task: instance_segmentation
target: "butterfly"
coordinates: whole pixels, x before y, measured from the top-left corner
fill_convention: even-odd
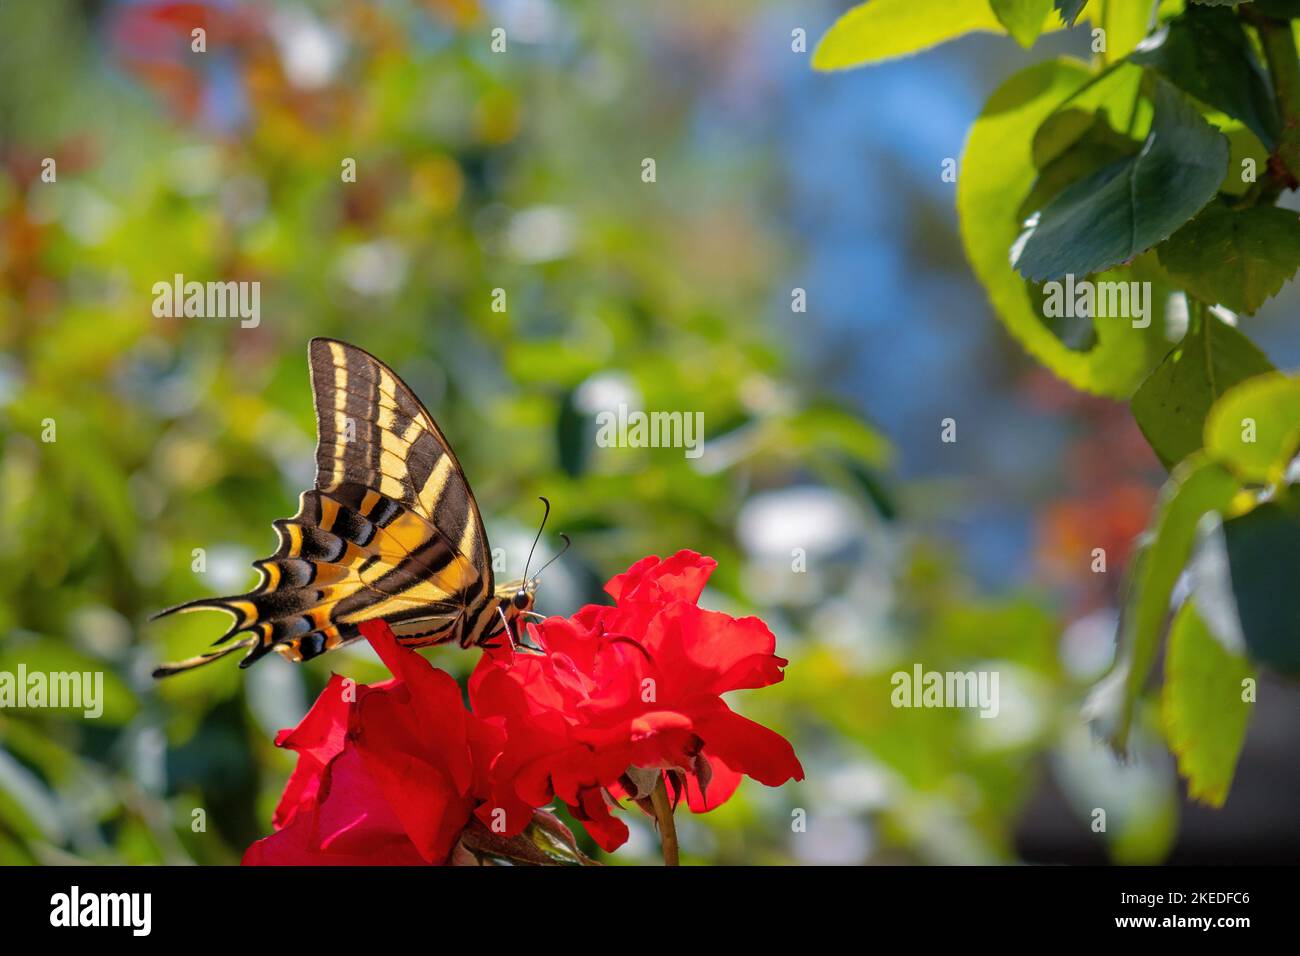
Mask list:
[[[248,667],[273,650],[291,661],[306,661],[359,638],[362,621],[385,619],[401,644],[413,647],[455,642],[464,647],[483,646],[502,633],[515,646],[518,620],[533,613],[538,577],[525,578],[496,587],[490,558],[491,552],[475,497],[449,442],[424,406],[392,369],[362,349],[334,339],[313,338],[309,345],[309,367],[317,421],[315,489],[303,492],[296,516],[274,522],[280,545],[272,556],[253,563],[262,579],[251,592],[235,596],[197,599],[159,612],[154,619],[179,612],[214,609],[229,613],[235,621],[213,646],[220,649],[156,668],[155,678],[186,671],[249,648],[239,667]]]

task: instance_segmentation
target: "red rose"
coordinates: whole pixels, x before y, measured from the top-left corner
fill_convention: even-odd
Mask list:
[[[502,732],[466,712],[458,683],[413,651],[400,646],[384,622],[366,622],[361,629],[395,677],[381,684],[356,686],[335,674],[299,726],[279,733],[276,743],[300,755],[274,816],[275,833],[251,845],[242,862],[251,865],[303,864],[405,865],[444,864],[476,808],[483,822],[508,835],[523,830],[533,812],[516,801],[493,814],[497,807],[479,806],[488,792],[487,769],[500,750]]]
[[[729,799],[744,774],[772,787],[804,775],[790,744],[776,733],[733,712],[719,696],[730,690],[761,687],[781,681],[786,661],[774,655],[775,637],[758,618],[739,618],[699,608],[696,602],[717,562],[687,550],[666,560],[649,556],[606,584],[616,606],[589,605],[569,619],[554,617],[528,629],[543,654],[516,652],[504,647],[485,653],[469,682],[473,713],[505,731],[504,749],[493,769],[493,794],[499,805],[518,800],[536,808],[558,796],[607,852],[626,841],[628,828],[609,813],[609,795],[647,796],[646,788],[666,771],[670,784],[684,779],[689,808],[698,813],[712,809]]]

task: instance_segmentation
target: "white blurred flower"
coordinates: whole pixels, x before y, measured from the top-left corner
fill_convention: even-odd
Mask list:
[[[996,714],[986,718],[978,707],[969,711],[971,719],[968,725],[977,746],[984,751],[995,751],[1027,745],[1042,733],[1046,725],[1050,703],[1050,690],[1038,676],[1023,668],[999,660],[979,662],[969,669],[978,673],[997,674]]]
[[[400,289],[407,271],[407,255],[404,249],[394,241],[380,239],[354,246],[345,252],[340,263],[340,272],[347,285],[360,294],[370,296],[381,296],[391,294]]]
[[[255,573],[251,566],[255,556],[245,548],[232,545],[218,545],[206,549],[206,569],[204,580],[214,592],[228,594],[244,591],[250,586]]]
[[[318,19],[311,11],[300,5],[276,8],[270,16],[270,31],[277,45],[286,76],[291,84],[302,89],[316,89],[327,85],[335,75],[343,59],[344,45],[341,37]]]
[[[268,737],[273,739],[281,728],[297,726],[309,708],[304,686],[301,668],[280,666],[260,666],[249,669],[245,681],[250,709],[259,726]]]
[[[509,223],[506,239],[507,250],[511,257],[522,262],[537,263],[555,260],[566,256],[573,248],[576,231],[572,215],[566,210],[557,206],[540,206],[515,213]]]
[[[639,393],[629,377],[620,373],[604,372],[589,377],[576,390],[574,396],[575,407],[583,414],[593,416],[606,411],[616,413],[621,404],[633,409],[639,407],[641,402]]]
[[[803,863],[822,865],[858,865],[864,863],[873,852],[876,842],[872,825],[864,819],[833,813],[810,814],[806,832],[793,834],[789,839],[793,855]]]
[[[797,486],[753,495],[742,507],[737,525],[739,539],[747,551],[755,557],[779,557],[788,561],[793,549],[803,549],[811,561],[814,555],[825,556],[850,547],[862,538],[865,528],[860,512],[849,497],[833,489],[811,486]]]
[[[1068,674],[1081,681],[1097,679],[1110,665],[1114,657],[1115,637],[1118,625],[1118,613],[1112,608],[1101,608],[1071,623],[1062,636],[1059,652],[1060,659]]]
[[[132,644],[132,629],[130,623],[118,612],[102,605],[88,605],[77,609],[72,616],[71,631],[77,644],[83,648],[101,657],[112,658],[127,648]]]

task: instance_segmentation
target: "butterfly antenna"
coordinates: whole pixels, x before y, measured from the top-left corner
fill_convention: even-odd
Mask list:
[[[569,548],[571,544],[570,538],[565,534],[561,532],[560,536],[565,542],[564,547],[541,567],[537,573],[537,577],[540,577],[542,571],[566,552]]]
[[[528,569],[536,546],[544,529],[550,510],[550,504],[548,498],[539,496],[539,500],[544,504],[545,509],[543,517],[537,533],[530,549],[525,565],[523,577],[523,582],[529,580]]]

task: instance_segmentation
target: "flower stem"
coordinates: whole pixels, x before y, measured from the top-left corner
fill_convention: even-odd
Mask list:
[[[678,842],[673,811],[662,773],[651,796],[651,801],[660,834],[663,858],[665,866],[679,866],[678,851]]]
[[[1290,21],[1274,19],[1253,11],[1240,13],[1244,20],[1254,26],[1258,34],[1274,90],[1281,126],[1280,137],[1275,153],[1290,181],[1286,185],[1291,186],[1300,175],[1300,64]]]

